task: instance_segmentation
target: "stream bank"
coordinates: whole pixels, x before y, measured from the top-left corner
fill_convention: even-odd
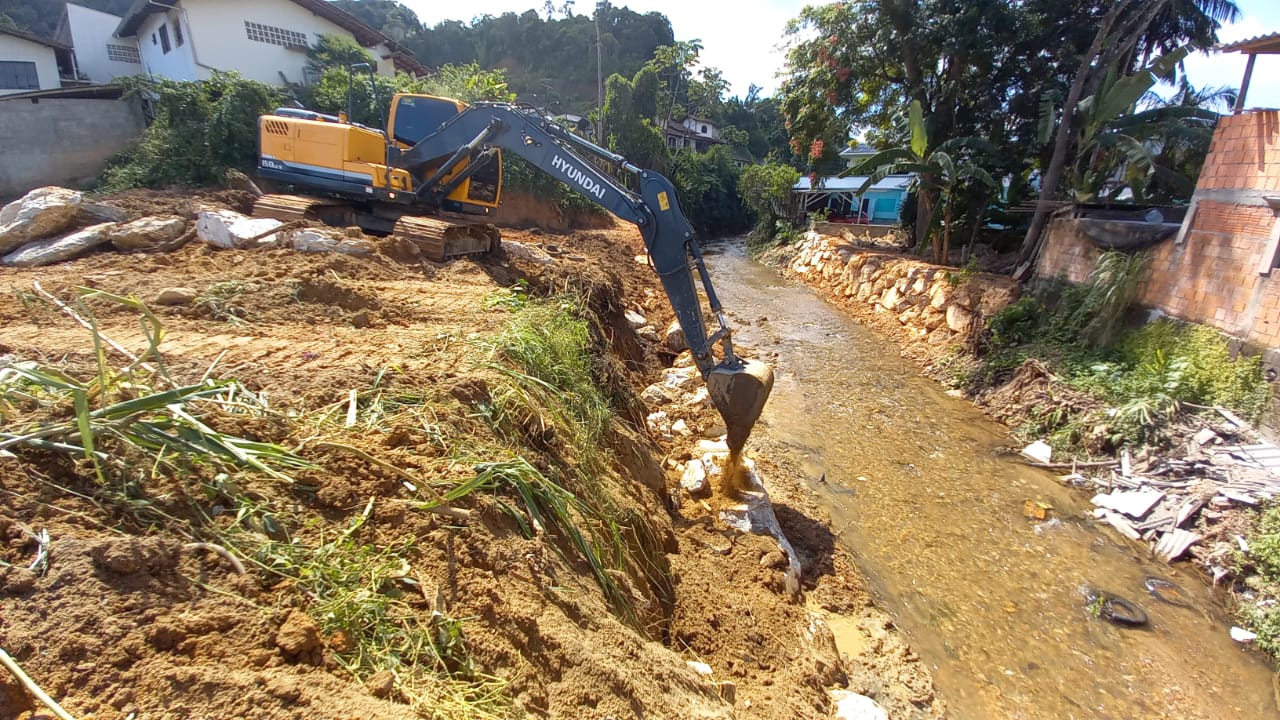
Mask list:
[[[1150,561],[1132,545],[1094,526],[1087,500],[1047,473],[1008,459],[1001,452],[1012,438],[964,400],[949,396],[902,357],[916,348],[899,335],[890,341],[801,286],[748,259],[741,244],[722,245],[710,263],[723,303],[736,313],[737,336],[755,347],[778,368],[775,390],[754,439],[761,455],[790,459],[808,471],[811,488],[831,512],[840,543],[851,550],[870,581],[878,604],[891,614],[932,669],[939,693],[955,718],[1174,717],[1182,718],[1273,717],[1277,711],[1268,663],[1226,637],[1227,619],[1212,592],[1191,571]],[[1085,605],[1095,587],[1140,604],[1151,617],[1148,628],[1123,629],[1092,616]],[[1189,591],[1189,607],[1164,606],[1144,589],[1149,577],[1174,581]],[[1043,501],[1057,510],[1053,518],[1037,522],[1022,515],[1026,501]],[[898,316],[870,311],[899,326]]]

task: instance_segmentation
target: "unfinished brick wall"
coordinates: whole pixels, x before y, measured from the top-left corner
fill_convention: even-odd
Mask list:
[[[1276,261],[1278,230],[1276,215],[1261,198],[1265,194],[1280,195],[1280,111],[1264,111],[1225,117],[1219,123],[1196,192],[1196,198],[1180,241],[1175,236],[1149,249],[1149,270],[1139,296],[1139,303],[1182,319],[1214,326],[1232,335],[1271,349],[1280,348],[1280,269],[1272,269]],[[1036,270],[1040,278],[1064,277],[1074,283],[1086,280],[1100,251],[1080,230],[1073,219],[1054,219]]]

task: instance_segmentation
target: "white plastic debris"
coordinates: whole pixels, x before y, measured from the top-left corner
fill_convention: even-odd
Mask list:
[[[1052,454],[1052,449],[1047,443],[1037,440],[1024,448],[1019,452],[1025,457],[1035,462],[1047,464],[1051,462]]]
[[[1234,626],[1231,627],[1229,632],[1232,639],[1238,642],[1252,642],[1258,637],[1257,633],[1252,632],[1239,627]]]

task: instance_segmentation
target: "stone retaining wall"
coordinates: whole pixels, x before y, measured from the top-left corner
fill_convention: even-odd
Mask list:
[[[809,231],[797,245],[796,252],[784,271],[839,302],[850,304],[853,308],[893,316],[912,339],[926,339],[931,343],[950,343],[967,334],[975,326],[1019,298],[1020,286],[1008,277],[981,273],[964,273],[957,269],[934,265],[895,252],[857,247],[842,239]]]

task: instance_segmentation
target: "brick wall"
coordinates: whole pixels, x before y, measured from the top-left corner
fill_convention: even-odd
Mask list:
[[[1261,198],[1265,194],[1280,195],[1280,111],[1264,111],[1224,117],[1217,128],[1180,241],[1175,237],[1149,248],[1150,266],[1138,302],[1182,319],[1214,326],[1232,335],[1272,350],[1280,347],[1280,269],[1270,270],[1276,263],[1278,229],[1276,215]],[[1064,277],[1076,283],[1086,280],[1099,252],[1072,219],[1054,219],[1036,269],[1040,278]]]

